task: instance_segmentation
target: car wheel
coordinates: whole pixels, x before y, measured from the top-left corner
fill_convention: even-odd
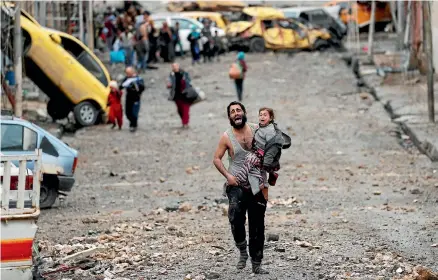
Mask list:
[[[326,40],[321,39],[317,39],[314,43],[313,48],[313,50],[320,51],[322,51],[328,48],[329,44]]]
[[[253,52],[260,53],[265,51],[265,42],[263,38],[259,37],[255,37],[250,40],[249,48],[251,52]]]
[[[70,111],[70,109],[68,105],[63,102],[59,100],[54,99],[50,99],[48,102],[47,107],[47,112],[52,119],[54,120],[58,120],[63,119],[67,117]]]
[[[57,187],[46,185],[48,184],[43,181],[41,184],[40,191],[40,208],[43,209],[51,208],[55,202],[58,196],[58,191]]]
[[[83,126],[89,126],[95,124],[98,117],[98,111],[95,106],[91,103],[87,101],[84,101],[75,106],[74,111],[75,118],[77,122],[78,123]]]

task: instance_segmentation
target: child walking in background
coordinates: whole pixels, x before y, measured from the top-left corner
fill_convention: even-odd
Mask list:
[[[108,122],[112,124],[112,129],[114,129],[116,125],[116,121],[119,128],[119,130],[121,130],[123,121],[123,110],[121,100],[122,95],[122,91],[119,90],[118,85],[116,81],[111,81],[109,85],[110,85],[110,93],[108,97],[108,101],[107,105],[110,107],[109,114]]]
[[[242,51],[237,54],[237,58],[235,63],[233,63],[229,73],[230,74],[230,78],[234,79],[238,100],[239,102],[242,101],[243,95],[243,85],[246,73],[248,69],[245,59],[245,55]]]

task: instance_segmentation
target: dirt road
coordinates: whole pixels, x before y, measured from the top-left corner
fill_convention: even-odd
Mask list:
[[[275,108],[278,125],[292,136],[293,146],[283,153],[277,186],[272,187],[266,217],[266,234],[279,234],[279,240],[266,242],[264,265],[272,274],[265,277],[252,276],[249,266],[240,273],[235,268],[237,253],[234,247],[226,215],[226,201],[221,193],[224,180],[212,165],[212,156],[220,136],[229,125],[226,115],[226,105],[235,99],[234,87],[227,76],[227,70],[234,56],[230,54],[219,63],[190,67],[188,58],[181,64],[191,73],[194,83],[207,93],[208,100],[191,108],[190,130],[179,130],[180,122],[174,103],[167,101],[165,83],[169,70],[167,65],[160,65],[160,70],[147,72],[145,76],[148,86],[143,95],[138,131],[132,135],[126,127],[120,132],[105,126],[87,128],[63,140],[80,151],[76,188],[63,204],[41,213],[38,237],[43,255],[62,256],[97,246],[105,248],[88,259],[86,268],[52,274],[51,279],[187,279],[398,279],[411,274],[415,265],[423,265],[438,271],[438,248],[432,246],[438,242],[438,182],[436,169],[426,158],[397,137],[397,127],[391,123],[384,110],[370,95],[356,93],[354,77],[343,61],[334,54],[301,53],[294,56],[280,55],[247,55],[249,71],[244,87],[244,103],[247,107],[249,120],[255,122],[259,106],[269,106]]]

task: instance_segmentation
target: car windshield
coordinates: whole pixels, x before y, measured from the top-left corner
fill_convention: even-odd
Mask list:
[[[296,18],[298,17],[298,13],[297,12],[287,11],[285,12],[284,13],[285,17],[288,18]]]
[[[65,50],[76,59],[79,63],[102,83],[105,87],[108,86],[109,82],[103,70],[95,59],[80,45],[71,39],[61,35],[62,41],[62,45]]]

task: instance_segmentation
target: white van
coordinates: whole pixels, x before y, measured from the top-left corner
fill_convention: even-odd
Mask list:
[[[203,29],[203,24],[196,20],[191,18],[185,17],[183,15],[176,13],[160,13],[151,15],[150,18],[154,21],[154,25],[157,29],[161,28],[164,22],[167,22],[170,27],[175,27],[175,23],[178,22],[179,24],[179,35],[184,52],[190,51],[190,43],[187,38],[191,31],[193,26],[197,27],[199,33]],[[222,38],[222,42],[226,47],[228,44],[224,30],[217,27],[211,26],[210,30],[213,36],[217,30],[218,36]],[[176,52],[180,51],[179,50],[177,45]],[[202,44],[200,44],[200,48],[202,51]]]

